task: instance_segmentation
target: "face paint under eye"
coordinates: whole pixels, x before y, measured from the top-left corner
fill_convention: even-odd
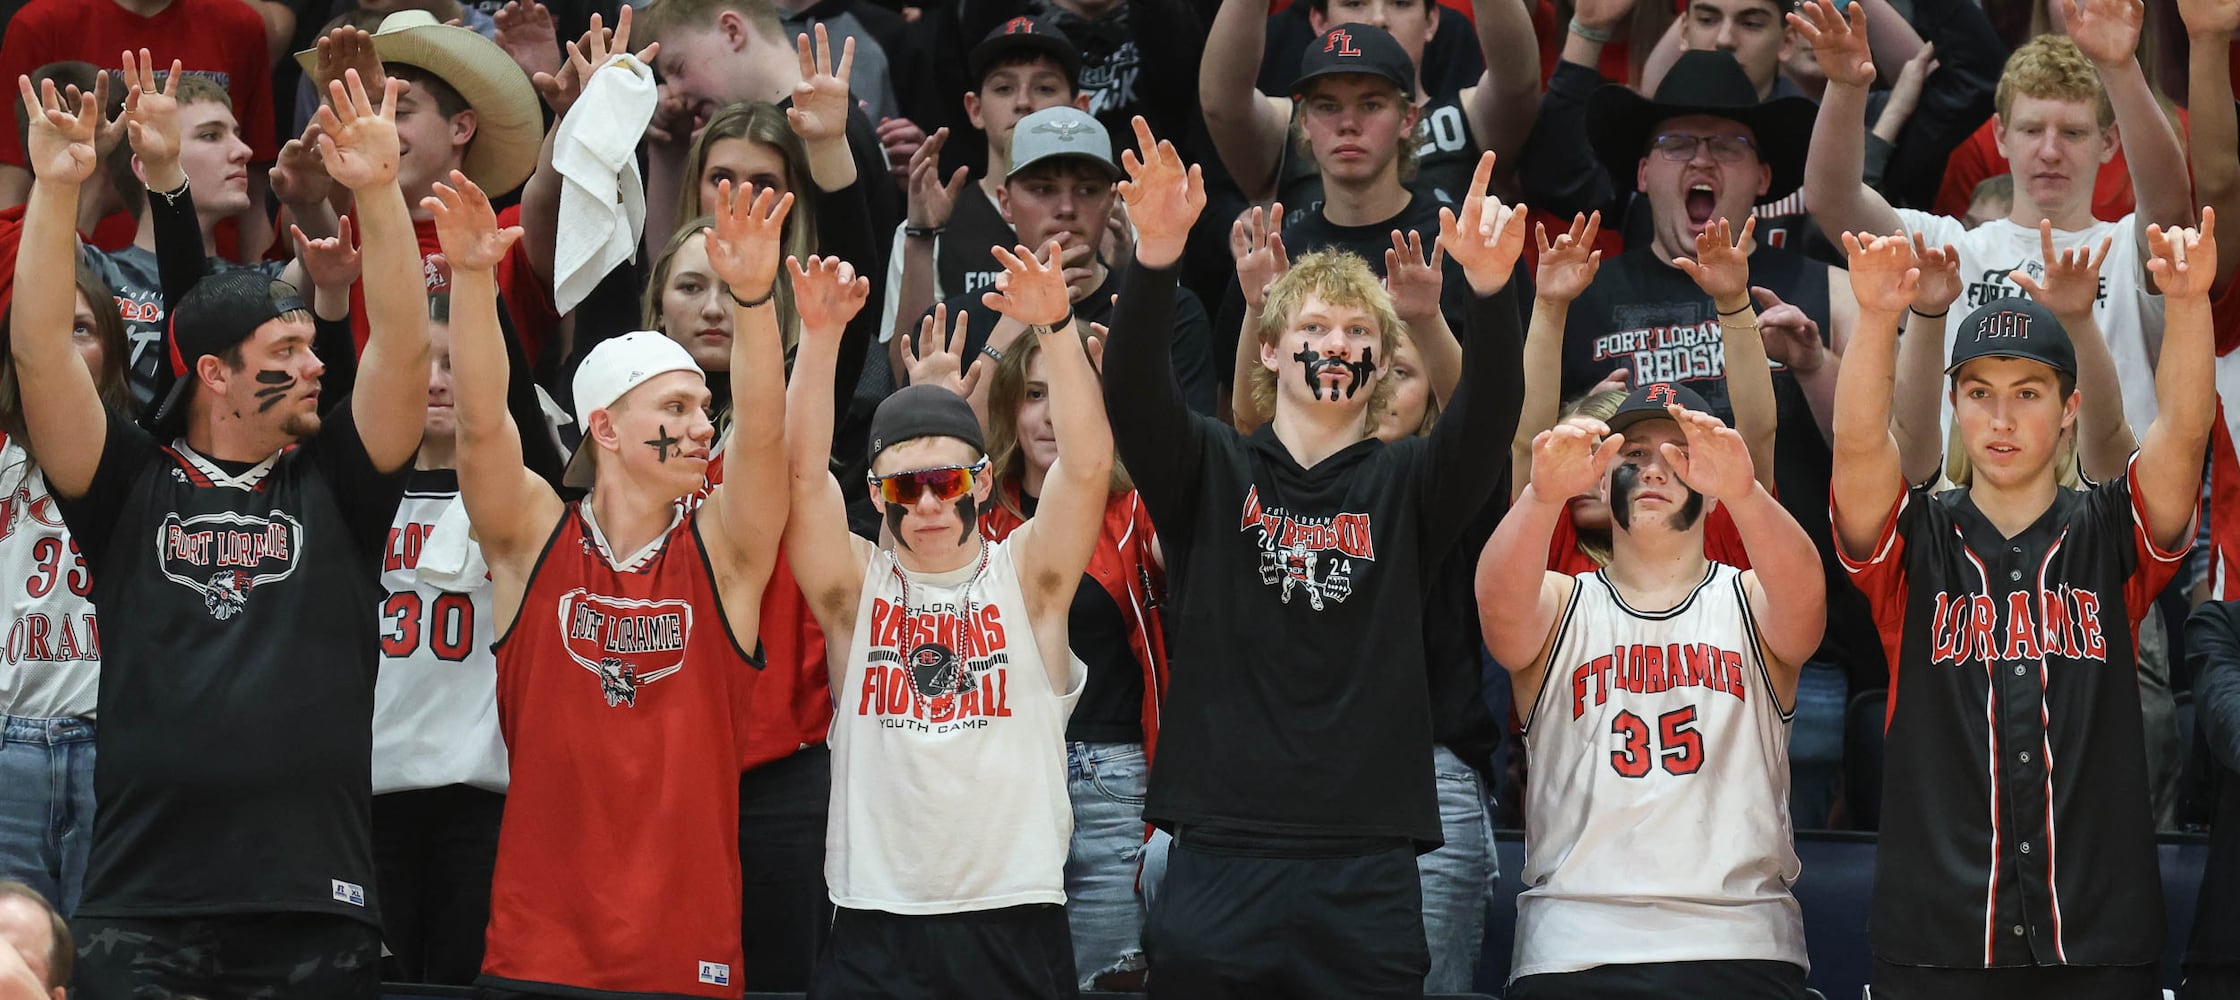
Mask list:
[[[683,439],[670,436],[664,423],[659,428],[660,437],[642,442],[656,451],[658,461],[664,463],[670,455],[671,448]]]
[[[1348,362],[1341,358],[1322,355],[1303,346],[1292,358],[1303,366],[1303,376],[1314,398],[1323,398],[1323,388],[1319,377],[1323,371],[1335,368],[1347,371],[1350,377],[1344,391],[1345,398],[1351,399],[1356,394],[1375,367],[1372,347],[1364,347],[1361,362]],[[1332,402],[1338,399],[1338,388],[1331,386],[1328,397]]]
[[[1630,520],[1632,495],[1637,490],[1641,467],[1637,462],[1626,461],[1613,470],[1610,510],[1613,521],[1622,529],[1631,530]],[[1678,517],[1672,524],[1673,530],[1685,532],[1693,526],[1702,513],[1704,498],[1701,494],[1681,484],[1687,495]]]
[[[297,383],[294,376],[285,371],[266,369],[255,373],[254,380],[263,387],[256,390],[255,395],[260,401],[258,408],[259,413],[268,411],[282,401]]]

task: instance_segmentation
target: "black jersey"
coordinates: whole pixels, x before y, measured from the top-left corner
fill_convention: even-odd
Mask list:
[[[114,918],[304,911],[343,915],[377,923],[370,838],[371,726],[379,639],[375,609],[386,534],[402,496],[405,475],[375,472],[344,400],[328,415],[318,436],[245,469],[212,461],[179,442],[163,447],[123,415],[111,414],[99,467],[85,495],[59,505],[89,567],[104,629],[96,819],[80,915]]]
[[[993,247],[1012,248],[1017,241],[1015,232],[991,198],[975,182],[960,192],[950,219],[935,248],[935,271],[939,292],[948,297],[970,293],[976,302],[979,293],[993,289],[996,275],[1004,271],[992,255]]]
[[[1438,204],[1460,210],[1474,176],[1482,147],[1472,134],[1458,93],[1435,97],[1419,108],[1415,175],[1406,183],[1409,190],[1432,199],[1434,218]],[[1310,212],[1319,213],[1324,191],[1318,165],[1311,153],[1304,152],[1295,138],[1297,109],[1277,170],[1277,193],[1287,212],[1286,224],[1294,223]]]
[[[2137,625],[2185,554],[2155,547],[2128,474],[2086,491],[2057,490],[2053,503],[2033,524],[2009,539],[1958,488],[1931,496],[1924,487],[1900,494],[1865,559],[1844,558],[1845,567],[1871,604],[1891,668],[1884,792],[1870,939],[1876,958],[1900,965],[1960,968],[2151,964],[2161,956],[2164,916],[2147,782],[2134,644]]]

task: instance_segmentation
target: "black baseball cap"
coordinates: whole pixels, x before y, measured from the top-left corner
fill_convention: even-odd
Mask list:
[[[1071,84],[1077,88],[1083,60],[1079,49],[1051,18],[1019,16],[1007,19],[972,48],[967,57],[968,75],[975,89],[984,81],[989,69],[997,60],[1016,55],[1040,53],[1048,56],[1060,65]]]
[[[1624,400],[1606,424],[1614,434],[1647,419],[1670,419],[1671,415],[1666,407],[1674,403],[1693,412],[1709,412],[1709,406],[1701,396],[1683,383],[1671,382],[1654,382],[1635,388]]]
[[[1414,101],[1415,65],[1402,47],[1388,32],[1369,24],[1353,23],[1333,27],[1309,43],[1301,62],[1301,67],[1290,88],[1294,96],[1301,94],[1310,80],[1324,76],[1347,74],[1375,76],[1393,82],[1405,100]]]
[[[194,371],[201,357],[219,355],[250,338],[264,323],[309,310],[295,287],[254,268],[242,268],[205,276],[191,288],[171,313],[166,334],[168,358],[174,382],[148,427],[159,441],[168,442],[184,432],[187,403],[198,380]]]
[[[2010,357],[2040,362],[2074,378],[2077,371],[2074,345],[2062,324],[2046,307],[2027,297],[2006,297],[1982,305],[1963,318],[1950,334],[1952,345],[1946,372],[1949,376],[1967,362],[1981,357]]]
[[[919,384],[906,387],[888,396],[876,409],[870,425],[867,462],[875,463],[877,456],[889,447],[914,439],[933,436],[958,438],[985,455],[986,448],[979,421],[964,398],[942,386]]]

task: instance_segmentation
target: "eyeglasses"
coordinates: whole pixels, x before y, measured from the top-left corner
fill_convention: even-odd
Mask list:
[[[1747,137],[1735,136],[1703,136],[1688,134],[1666,134],[1655,136],[1650,146],[1666,160],[1684,162],[1694,159],[1700,144],[1708,144],[1713,160],[1722,163],[1739,163],[1756,156],[1755,143]]]
[[[937,501],[946,502],[964,496],[973,490],[977,476],[983,474],[987,467],[986,459],[973,465],[945,467],[908,471],[885,476],[871,475],[869,480],[878,487],[882,499],[889,504],[913,504],[926,492],[931,492]]]

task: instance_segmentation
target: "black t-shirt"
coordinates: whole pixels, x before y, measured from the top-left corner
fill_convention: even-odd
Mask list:
[[[1132,652],[1128,627],[1119,607],[1097,578],[1085,572],[1075,591],[1068,614],[1069,648],[1088,667],[1084,688],[1066,725],[1066,741],[1095,743],[1138,743],[1142,741],[1143,672]],[[1018,497],[1023,515],[1033,517],[1039,500],[1022,492]]]
[[[58,505],[94,579],[92,598],[105,624],[96,820],[80,915],[120,918],[312,911],[378,923],[370,835],[370,733],[377,662],[376,606],[383,545],[406,481],[402,470],[385,476],[372,468],[346,400],[329,413],[318,436],[235,473],[178,443],[164,447],[122,414],[111,414],[99,467],[85,495]]]
[[[1425,235],[1436,233],[1436,205],[1460,208],[1474,176],[1481,148],[1471,131],[1458,95],[1450,92],[1436,95],[1421,107],[1416,132],[1416,172],[1406,185],[1413,192],[1433,198],[1432,224]],[[1294,142],[1286,140],[1278,170],[1278,198],[1287,209],[1287,223],[1301,218],[1303,213],[1319,213],[1325,191],[1317,162]]]
[[[1217,375],[1210,353],[1211,322],[1195,295],[1179,287],[1174,290],[1174,340],[1172,367],[1189,409],[1208,416],[1214,412]],[[980,357],[1001,315],[983,303],[980,290],[950,296],[945,303],[952,317],[960,312],[967,316],[967,333],[962,362],[968,367]],[[1118,290],[1118,272],[1109,272],[1106,281],[1073,307],[1077,322],[1085,332],[1087,322],[1110,322],[1113,296]],[[913,337],[919,324],[912,324]]]
[[[974,295],[992,289],[996,276],[1002,270],[991,253],[996,245],[1009,249],[1017,244],[1017,236],[992,199],[975,182],[960,193],[950,219],[936,245],[935,266],[939,291],[949,296]]]

